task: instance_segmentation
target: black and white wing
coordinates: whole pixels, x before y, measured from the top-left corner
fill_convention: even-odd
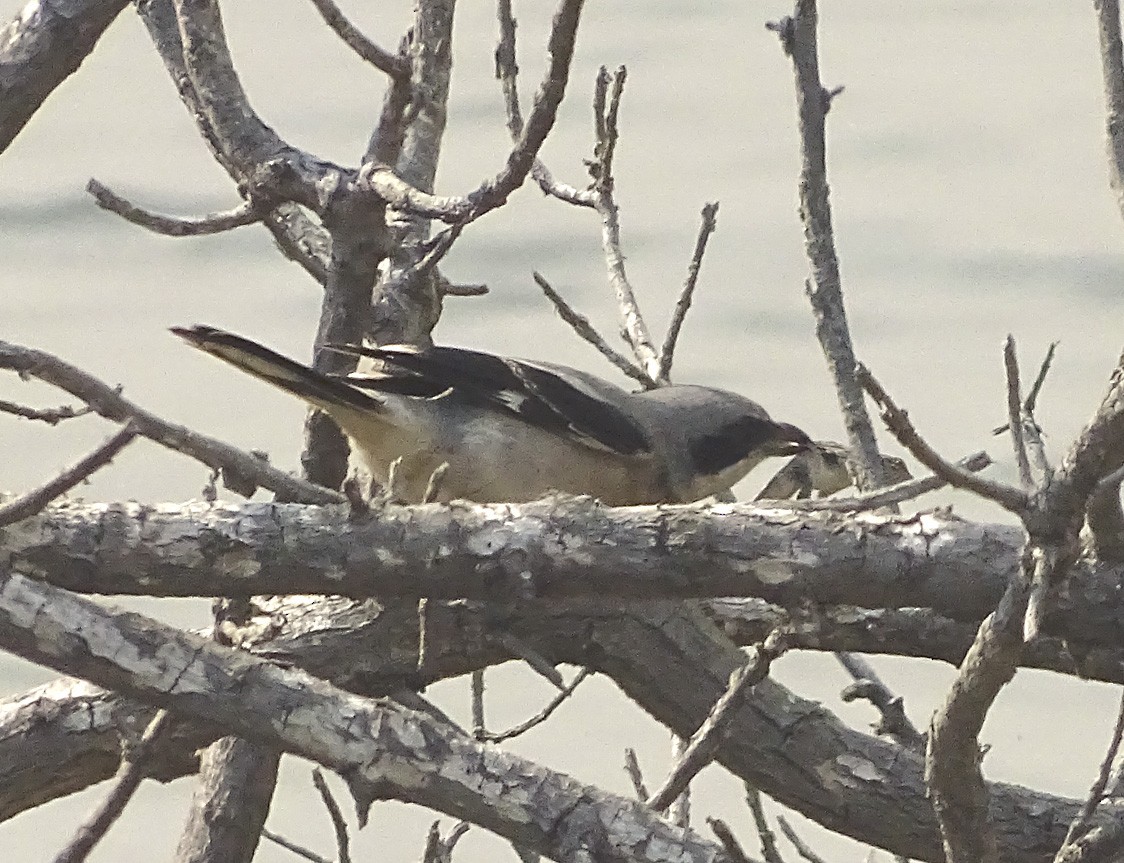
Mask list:
[[[455,398],[507,412],[532,425],[562,435],[580,439],[588,445],[625,455],[636,455],[651,451],[651,443],[643,427],[621,407],[631,394],[594,377],[565,367],[507,358],[491,354],[454,347],[417,348],[410,346],[339,346],[334,349],[381,361],[382,367],[372,374],[352,374],[345,379],[355,387],[422,398]]]

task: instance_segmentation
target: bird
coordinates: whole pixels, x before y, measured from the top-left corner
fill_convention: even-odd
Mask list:
[[[408,501],[420,501],[434,470],[447,463],[438,501],[464,499],[479,502],[527,502],[555,492],[592,496],[611,506],[694,502],[728,489],[766,457],[795,455],[813,445],[808,435],[795,425],[773,420],[761,405],[730,391],[694,385],[671,385],[633,393],[579,369],[448,346],[332,346],[336,350],[363,358],[364,371],[332,376],[293,360],[247,338],[211,326],[171,327],[187,343],[304,400],[329,415],[341,428],[373,477],[385,486],[391,463],[400,458],[395,473],[395,496]]]
[[[816,440],[804,451],[797,455],[771,479],[755,498],[755,501],[788,499],[794,496],[798,499],[807,499],[815,492],[821,497],[829,496],[855,484],[856,467],[850,450],[838,442],[825,440]],[[885,485],[891,485],[911,479],[912,475],[903,459],[893,456],[881,455]]]

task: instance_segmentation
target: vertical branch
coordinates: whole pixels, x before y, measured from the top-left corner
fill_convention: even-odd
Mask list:
[[[1107,147],[1110,172],[1110,183],[1120,210],[1124,216],[1124,51],[1122,47],[1119,0],[1093,0],[1098,23],[1098,37],[1101,57],[1106,107],[1106,117]]]
[[[1031,490],[1034,485],[1025,441],[1020,376],[1014,338],[1009,334],[1004,345],[1004,359],[1006,375],[1007,391],[1008,423],[1021,484],[1023,490]]]
[[[331,254],[315,344],[313,368],[328,373],[345,374],[354,368],[355,357],[323,348],[330,344],[356,344],[362,341],[379,265],[387,256],[389,243],[384,206],[361,196],[342,194],[329,204],[323,223],[331,236]],[[310,481],[334,489],[341,488],[347,475],[349,446],[346,438],[335,423],[323,412],[311,411],[305,424],[305,447],[301,459],[304,476]]]
[[[1022,627],[1033,577],[1029,569],[1041,570],[1052,565],[1050,557],[1026,553],[1022,578],[1012,580],[997,608],[981,625],[944,704],[934,715],[930,728],[925,767],[926,782],[938,819],[947,863],[996,863],[999,859],[995,833],[988,817],[990,796],[981,771],[982,756],[978,736],[994,699],[1015,674],[1023,645]]]
[[[845,314],[838,261],[834,245],[826,167],[825,119],[833,98],[839,91],[828,92],[821,84],[818,61],[816,0],[797,0],[793,17],[769,26],[780,35],[783,49],[791,57],[795,73],[802,163],[799,187],[800,210],[811,274],[805,286],[816,318],[816,332],[834,380],[850,445],[858,471],[859,490],[870,490],[883,484],[883,469],[872,425],[863,400],[863,392],[855,377],[856,362]]]
[[[175,854],[175,863],[207,863],[220,859],[227,863],[249,863],[253,858],[269,808],[276,780],[281,751],[258,746],[236,737],[226,737],[211,745],[201,759],[199,778],[188,819]]]
[[[422,0],[418,3],[413,29],[411,87],[415,112],[406,128],[394,170],[397,176],[420,191],[432,192],[446,123],[447,103],[451,78],[454,0]],[[387,264],[375,292],[372,316],[367,327],[367,336],[377,343],[427,344],[441,312],[441,295],[436,286],[432,270],[410,272],[419,257],[418,250],[430,235],[430,219],[420,216],[408,216],[395,212],[389,222],[393,236]]]

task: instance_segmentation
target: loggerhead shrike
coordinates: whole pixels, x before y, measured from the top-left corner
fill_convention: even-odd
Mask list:
[[[760,405],[732,392],[699,386],[673,385],[633,394],[588,373],[558,365],[509,358],[453,347],[416,348],[405,346],[335,348],[373,361],[373,369],[344,376],[331,376],[287,358],[255,342],[209,326],[171,329],[192,345],[297,396],[333,417],[376,479],[386,483],[390,462],[402,458],[396,477],[396,491],[404,500],[419,501],[435,468],[448,462],[440,498],[489,502],[533,500],[553,490],[594,496],[613,506],[695,501],[729,488],[766,457],[793,455],[812,446],[809,437],[794,425],[772,420]]]

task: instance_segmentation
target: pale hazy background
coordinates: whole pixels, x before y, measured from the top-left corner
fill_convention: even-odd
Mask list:
[[[1124,229],[1107,187],[1099,64],[1092,11],[1081,3],[825,3],[820,37],[825,84],[846,84],[829,117],[830,174],[838,248],[856,349],[939,449],[953,457],[988,446],[1005,477],[1013,475],[1006,443],[988,436],[1004,416],[1000,340],[1014,332],[1030,376],[1050,340],[1063,342],[1038,411],[1055,454],[1063,450],[1097,405],[1122,344]],[[0,160],[0,337],[57,353],[115,384],[143,406],[296,468],[303,410],[296,402],[185,347],[165,331],[169,325],[202,322],[225,326],[307,359],[320,299],[318,286],[274,251],[267,232],[255,226],[210,239],[160,239],[97,209],[82,189],[92,175],[143,206],[194,215],[235,205],[238,196],[201,141],[138,20],[126,9],[76,76],[62,86]],[[763,23],[791,11],[784,2],[593,2],[588,4],[566,102],[543,156],[559,178],[580,185],[591,144],[589,96],[596,67],[625,63],[629,70],[616,169],[629,273],[660,334],[682,280],[704,201],[721,200],[719,220],[678,355],[675,379],[737,388],[818,437],[840,437],[841,426],[801,285],[807,272],[796,208],[798,157],[791,67]],[[450,299],[436,336],[439,341],[570,363],[611,376],[614,372],[560,323],[530,280],[535,268],[611,334],[616,330],[593,213],[547,200],[530,185],[465,233],[443,267],[453,281],[487,282],[492,293],[484,299]],[[355,165],[379,108],[384,78],[360,63],[299,0],[240,0],[223,6],[235,60],[254,106],[288,141],[328,158]],[[1113,688],[1022,671],[991,714],[988,775],[1070,795],[1084,794],[1108,736],[1116,702]],[[631,793],[621,766],[623,747],[634,746],[653,783],[668,764],[667,734],[596,678],[551,723],[513,744],[515,750],[622,793]],[[491,72],[496,27],[491,3],[463,0],[456,23],[453,93],[438,192],[464,194],[500,167],[507,149],[500,92]],[[112,432],[106,423],[89,417],[52,429],[0,415],[0,487],[16,492],[46,478]],[[207,478],[202,466],[144,442],[135,444],[82,492],[87,499],[184,500],[198,495]],[[193,782],[165,786],[150,783],[92,858],[101,862],[169,859]],[[47,862],[104,789],[97,788],[0,825],[3,859]],[[419,860],[430,814],[395,804],[378,804],[356,842],[355,859]],[[334,847],[303,763],[289,758],[269,826],[332,856]],[[875,718],[871,709],[838,705],[844,674],[826,657],[791,656],[777,674],[800,694],[821,699],[861,727]],[[884,659],[877,664],[922,727],[952,674],[934,663]],[[498,729],[535,711],[551,692],[539,678],[515,667],[490,674],[489,721]],[[738,783],[712,766],[696,784],[695,823],[712,814],[730,820],[756,854]],[[542,67],[551,3],[517,3],[524,99],[529,100]],[[344,4],[371,36],[392,47],[409,21],[410,3],[363,4]],[[54,676],[20,661],[0,658],[0,693],[15,693]],[[151,602],[142,608],[187,626],[206,623],[206,602]],[[47,406],[67,401],[53,390],[0,377],[0,396]],[[506,859],[512,853],[473,830],[459,847],[462,860]],[[445,709],[467,719],[467,683],[455,680],[429,690]],[[999,520],[1001,513],[962,496],[934,495],[924,505],[954,504],[963,515]],[[806,828],[822,854],[859,860],[859,849]],[[263,843],[259,861],[291,861],[289,853]]]

